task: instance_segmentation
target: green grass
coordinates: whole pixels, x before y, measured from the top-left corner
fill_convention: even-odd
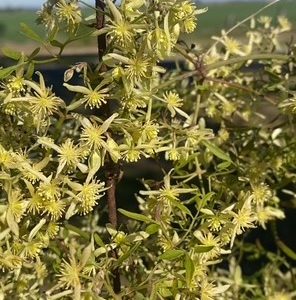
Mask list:
[[[243,3],[235,3],[215,4],[208,5],[208,12],[199,16],[198,29],[189,39],[193,38],[196,41],[200,40],[204,41],[213,35],[219,35],[223,28],[227,29],[256,11],[262,7],[265,3],[255,2],[247,2]],[[11,42],[16,43],[23,43],[27,41],[25,36],[23,36],[20,32],[19,22],[24,22],[30,26],[40,34],[42,35],[43,31],[41,27],[36,25],[35,21],[36,17],[36,13],[32,11],[0,11],[0,48],[2,44]],[[296,17],[295,0],[284,0],[265,10],[263,14],[271,16],[275,18],[279,15],[286,15],[292,22],[296,23]],[[233,34],[239,35],[240,29]],[[199,7],[205,7],[205,4],[199,4]]]
[[[212,5],[208,5],[208,12],[204,14],[199,16],[198,31],[194,35],[198,37],[204,38],[208,38],[210,36],[219,34],[221,31],[221,29],[227,29],[231,27],[240,21],[262,8],[267,3],[257,2],[247,2],[243,3],[228,3]],[[268,15],[276,19],[276,17],[280,15],[284,15],[288,17],[293,23],[296,23],[296,17],[295,0],[284,0],[268,8],[261,13],[261,15]],[[199,5],[203,7],[207,5],[205,5]]]

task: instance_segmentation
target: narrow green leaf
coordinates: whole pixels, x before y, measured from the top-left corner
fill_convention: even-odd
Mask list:
[[[18,68],[18,65],[9,67],[1,69],[0,70],[0,79],[2,79],[8,76],[14,71]]]
[[[6,218],[7,224],[11,231],[18,237],[19,235],[19,227],[17,222],[16,222],[14,217],[10,210],[11,209],[8,209],[6,214]]]
[[[113,16],[116,23],[120,23],[122,20],[122,16],[120,12],[117,8],[115,4],[110,0],[106,0],[107,5],[108,5],[111,12]]]
[[[133,246],[121,256],[120,256],[118,260],[116,261],[115,266],[121,266],[124,261],[130,257],[133,252],[135,252],[135,251],[141,244],[142,243],[138,242]]]
[[[94,235],[94,239],[97,245],[101,247],[105,247],[105,245],[101,238],[100,237],[96,232]]]
[[[296,253],[284,243],[280,240],[277,240],[276,243],[279,248],[290,258],[294,260],[296,260]]]
[[[231,162],[227,161],[225,161],[217,165],[217,169],[220,171],[227,169],[231,164]]]
[[[194,273],[195,268],[192,260],[188,254],[186,252],[185,258],[184,265],[186,272],[186,278],[187,286],[190,286]]]
[[[5,56],[15,60],[19,60],[22,54],[21,53],[21,52],[13,50],[13,49],[7,47],[3,47],[5,48],[2,48],[2,52]]]
[[[151,224],[147,226],[145,231],[149,234],[151,235],[157,233],[160,227],[158,224]]]
[[[50,44],[55,47],[61,48],[65,45],[57,40],[52,40],[51,39]]]
[[[159,258],[163,260],[174,260],[183,256],[184,255],[184,251],[182,250],[171,249],[166,251],[161,255],[160,256]]]
[[[191,217],[192,215],[190,211],[187,207],[177,200],[173,199],[170,200],[173,205],[178,208],[183,212],[186,214],[190,215]]]
[[[198,245],[194,247],[194,251],[197,253],[203,253],[208,252],[214,248],[214,246],[200,245]]]
[[[154,221],[148,217],[141,214],[130,212],[122,209],[118,209],[119,212],[124,215],[132,219],[133,219],[147,223],[153,223]]]
[[[80,236],[88,240],[90,239],[90,235],[86,232],[83,231],[77,227],[69,224],[66,224],[65,227],[70,231],[72,231],[76,233]]]
[[[221,159],[229,162],[232,163],[232,161],[230,157],[221,149],[219,147],[208,141],[203,141],[203,143],[207,148],[210,152],[216,156]]]
[[[31,78],[33,76],[35,68],[35,64],[31,62],[32,63],[29,63],[26,73],[26,77],[29,78]]]
[[[41,49],[42,48],[38,47],[36,48],[35,48],[29,56],[29,59],[33,59],[36,55],[37,57],[38,52],[39,53]]]
[[[24,23],[20,23],[21,31],[24,35],[31,39],[39,42],[43,42],[43,39],[32,29],[26,24]]]

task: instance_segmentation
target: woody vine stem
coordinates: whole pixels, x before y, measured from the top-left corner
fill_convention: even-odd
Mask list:
[[[109,221],[115,229],[117,227],[117,215],[116,192],[116,185],[118,180],[119,170],[118,166],[110,160],[110,163],[107,165],[105,173],[106,181],[107,193],[108,211]],[[105,2],[102,0],[95,0],[96,10],[96,28],[99,30],[103,28],[105,24],[105,17],[104,13],[105,7]],[[100,67],[99,71],[106,71],[106,66],[102,63],[102,59],[107,47],[106,35],[104,34],[98,36],[97,41],[98,55]],[[115,268],[113,271],[113,287],[115,294],[120,293],[121,287],[119,269]],[[116,250],[112,250],[112,255],[115,259],[119,258]],[[106,114],[111,115],[108,107],[106,110]]]

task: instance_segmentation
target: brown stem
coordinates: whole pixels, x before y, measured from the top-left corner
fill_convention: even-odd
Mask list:
[[[105,6],[105,2],[102,0],[95,0],[96,12],[96,28],[99,30],[103,28],[105,24],[105,18],[104,14]],[[104,55],[107,47],[106,40],[106,35],[104,34],[97,36],[97,44],[99,60],[101,62]]]
[[[116,194],[115,196],[116,190],[116,186],[118,178],[118,173],[115,167],[117,166],[113,165],[113,163],[111,167],[110,165],[110,169],[106,171],[106,176],[107,178],[106,185],[109,189],[107,190],[108,208],[109,221],[115,229],[116,228],[118,224],[117,219],[117,215],[116,198]]]
[[[119,169],[117,165],[112,162],[106,169],[105,175],[106,177],[106,187],[108,188],[107,193],[108,209],[109,221],[115,229],[117,226],[117,216],[116,193],[116,185],[118,180],[119,174]],[[96,12],[96,27],[98,30],[104,28],[105,24],[105,17],[104,13],[105,7],[105,0],[95,0]],[[97,43],[99,63],[101,63],[107,47],[106,34],[98,35]],[[121,284],[120,277],[119,268],[115,268],[112,272],[113,278],[113,289],[116,294],[120,293],[121,289]],[[115,248],[112,252],[112,257],[117,260],[119,256]],[[106,71],[106,66],[102,63],[100,71]],[[109,110],[106,106],[106,114],[109,114]]]

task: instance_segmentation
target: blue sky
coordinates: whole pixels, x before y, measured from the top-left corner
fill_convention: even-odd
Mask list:
[[[44,1],[42,0],[0,0],[0,9],[7,8],[7,7],[14,8],[18,7],[27,8],[37,8],[41,7],[41,6]],[[228,0],[201,0],[204,4],[214,2],[224,2]],[[85,2],[93,3],[95,1],[89,0],[85,0]],[[235,0],[238,1],[249,1],[247,0]]]

